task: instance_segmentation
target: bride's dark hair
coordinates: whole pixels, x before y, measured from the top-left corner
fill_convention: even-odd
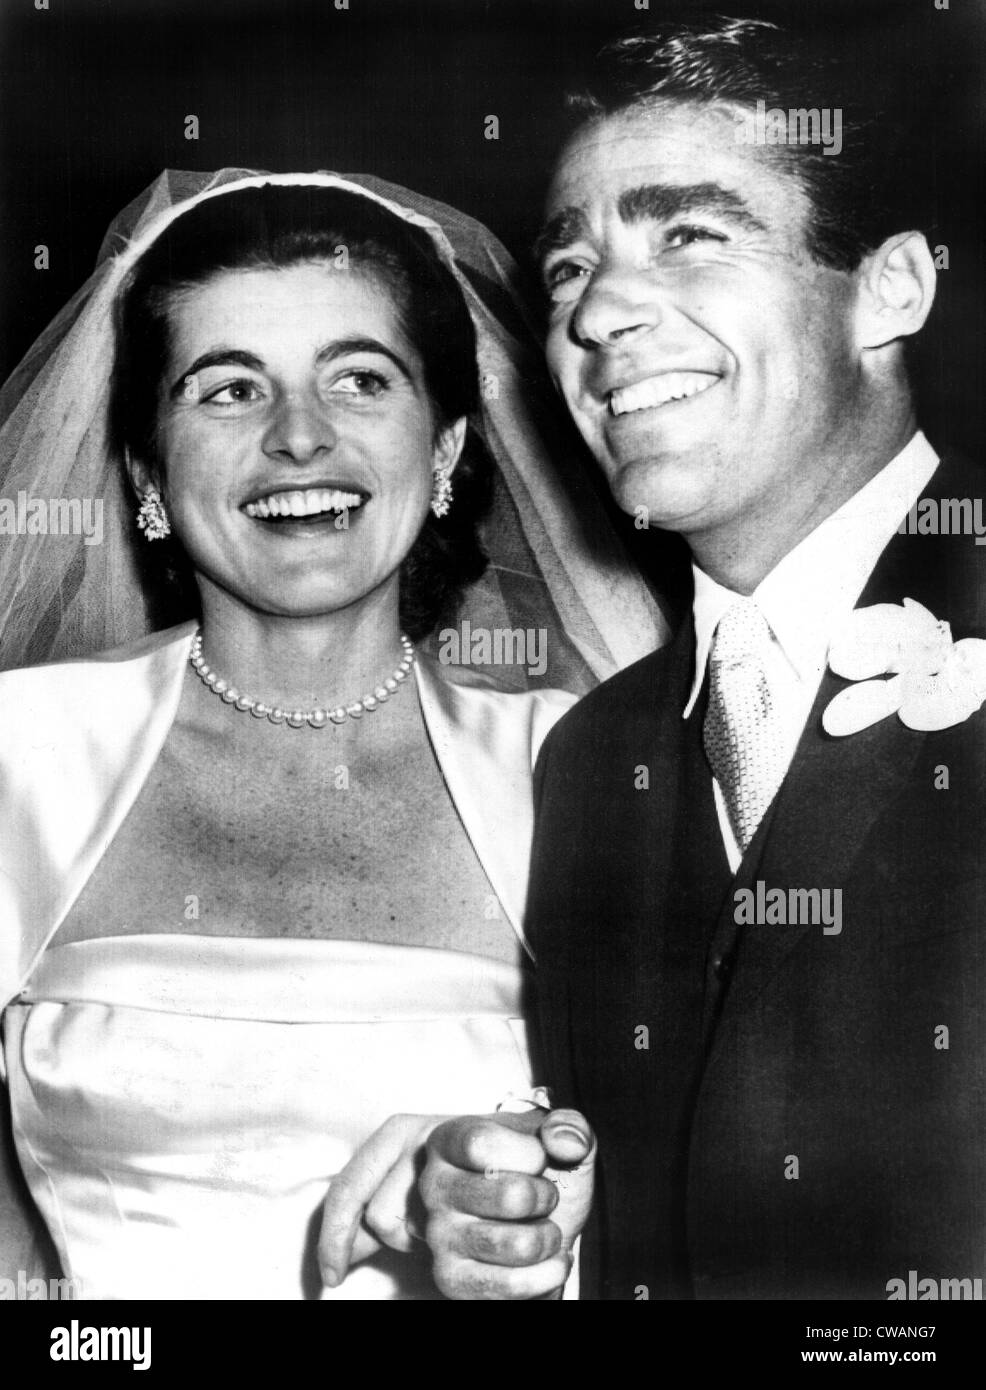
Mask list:
[[[425,230],[411,225],[370,198],[329,186],[268,184],[206,199],[173,221],[134,265],[117,305],[115,362],[110,403],[110,431],[115,447],[162,467],[157,441],[159,395],[168,360],[168,309],[175,296],[224,272],[246,269],[281,268],[311,260],[338,264],[343,247],[350,271],[369,273],[392,293],[400,325],[419,355],[438,430],[464,416],[472,420],[480,403],[475,331],[460,288]],[[454,502],[444,519],[429,515],[401,570],[400,613],[403,629],[416,640],[426,636],[465,586],[481,577],[487,562],[477,531],[491,498],[493,463],[471,423],[454,478]],[[166,571],[169,582],[159,597],[159,618],[172,622],[192,615],[198,602],[189,562],[176,540],[140,547],[143,562]]]

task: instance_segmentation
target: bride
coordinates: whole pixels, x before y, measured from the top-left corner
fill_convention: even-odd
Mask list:
[[[466,219],[382,185],[319,175],[237,177],[234,171],[171,203],[167,178],[153,190],[132,234],[16,373],[5,394],[0,480],[7,495],[102,497],[110,514],[101,548],[63,536],[9,537],[0,564],[4,718],[0,734],[0,999],[10,1120],[19,1165],[64,1270],[87,1298],[437,1298],[425,1256],[378,1249],[334,1288],[321,1287],[315,1253],[320,1208],[332,1178],[390,1114],[486,1111],[530,1088],[522,918],[531,820],[530,769],[541,740],[574,696],[446,666],[416,646],[468,611],[473,626],[536,626],[547,631],[552,679],[577,692],[655,644],[659,615],[583,495],[577,516],[548,459],[549,413],[523,374],[530,359],[489,307],[510,289],[506,255]],[[147,636],[163,614],[186,621]],[[122,460],[133,506],[113,471]]]

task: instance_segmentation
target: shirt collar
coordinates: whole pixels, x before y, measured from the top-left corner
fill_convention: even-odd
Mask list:
[[[784,656],[801,682],[818,678],[824,669],[832,634],[854,606],[884,548],[926,486],[940,460],[920,430],[887,465],[780,560],[751,596],[763,613]],[[724,612],[742,596],[715,581],[693,563],[695,646],[695,673],[684,717],[691,715],[703,683],[715,629]]]

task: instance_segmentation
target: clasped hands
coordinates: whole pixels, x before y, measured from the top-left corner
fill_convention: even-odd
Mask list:
[[[421,1248],[422,1240],[430,1249],[436,1286],[447,1298],[463,1300],[529,1300],[557,1298],[571,1270],[573,1245],[587,1218],[591,1204],[596,1146],[592,1130],[579,1111],[537,1109],[526,1112],[450,1118],[398,1114],[383,1124],[332,1181],[323,1212],[318,1254],[323,1280],[330,1288],[340,1284],[351,1266],[385,1247],[406,1252]]]

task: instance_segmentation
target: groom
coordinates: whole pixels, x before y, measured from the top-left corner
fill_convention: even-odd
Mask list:
[[[528,929],[537,955],[545,1072],[557,1104],[581,1108],[597,1131],[600,1158],[595,1213],[583,1241],[583,1296],[603,1298],[899,1298],[984,1277],[986,1253],[986,951],[986,643],[954,653],[951,639],[986,638],[985,552],[974,533],[979,470],[937,453],[918,429],[904,350],[931,310],[936,273],[903,162],[888,150],[889,127],[863,128],[827,72],[814,71],[778,30],[756,22],[720,21],[706,28],[616,44],[555,171],[539,253],[550,306],[548,356],[554,378],[621,507],[643,526],[684,536],[693,561],[694,604],[669,645],[596,689],[556,726],[542,751]],[[424,1188],[445,1291],[452,1296],[524,1297],[521,1272],[556,1251],[537,1218],[555,1200],[545,1178],[509,1176],[518,1136],[466,1118],[435,1132]],[[902,682],[858,683],[904,667]]]

